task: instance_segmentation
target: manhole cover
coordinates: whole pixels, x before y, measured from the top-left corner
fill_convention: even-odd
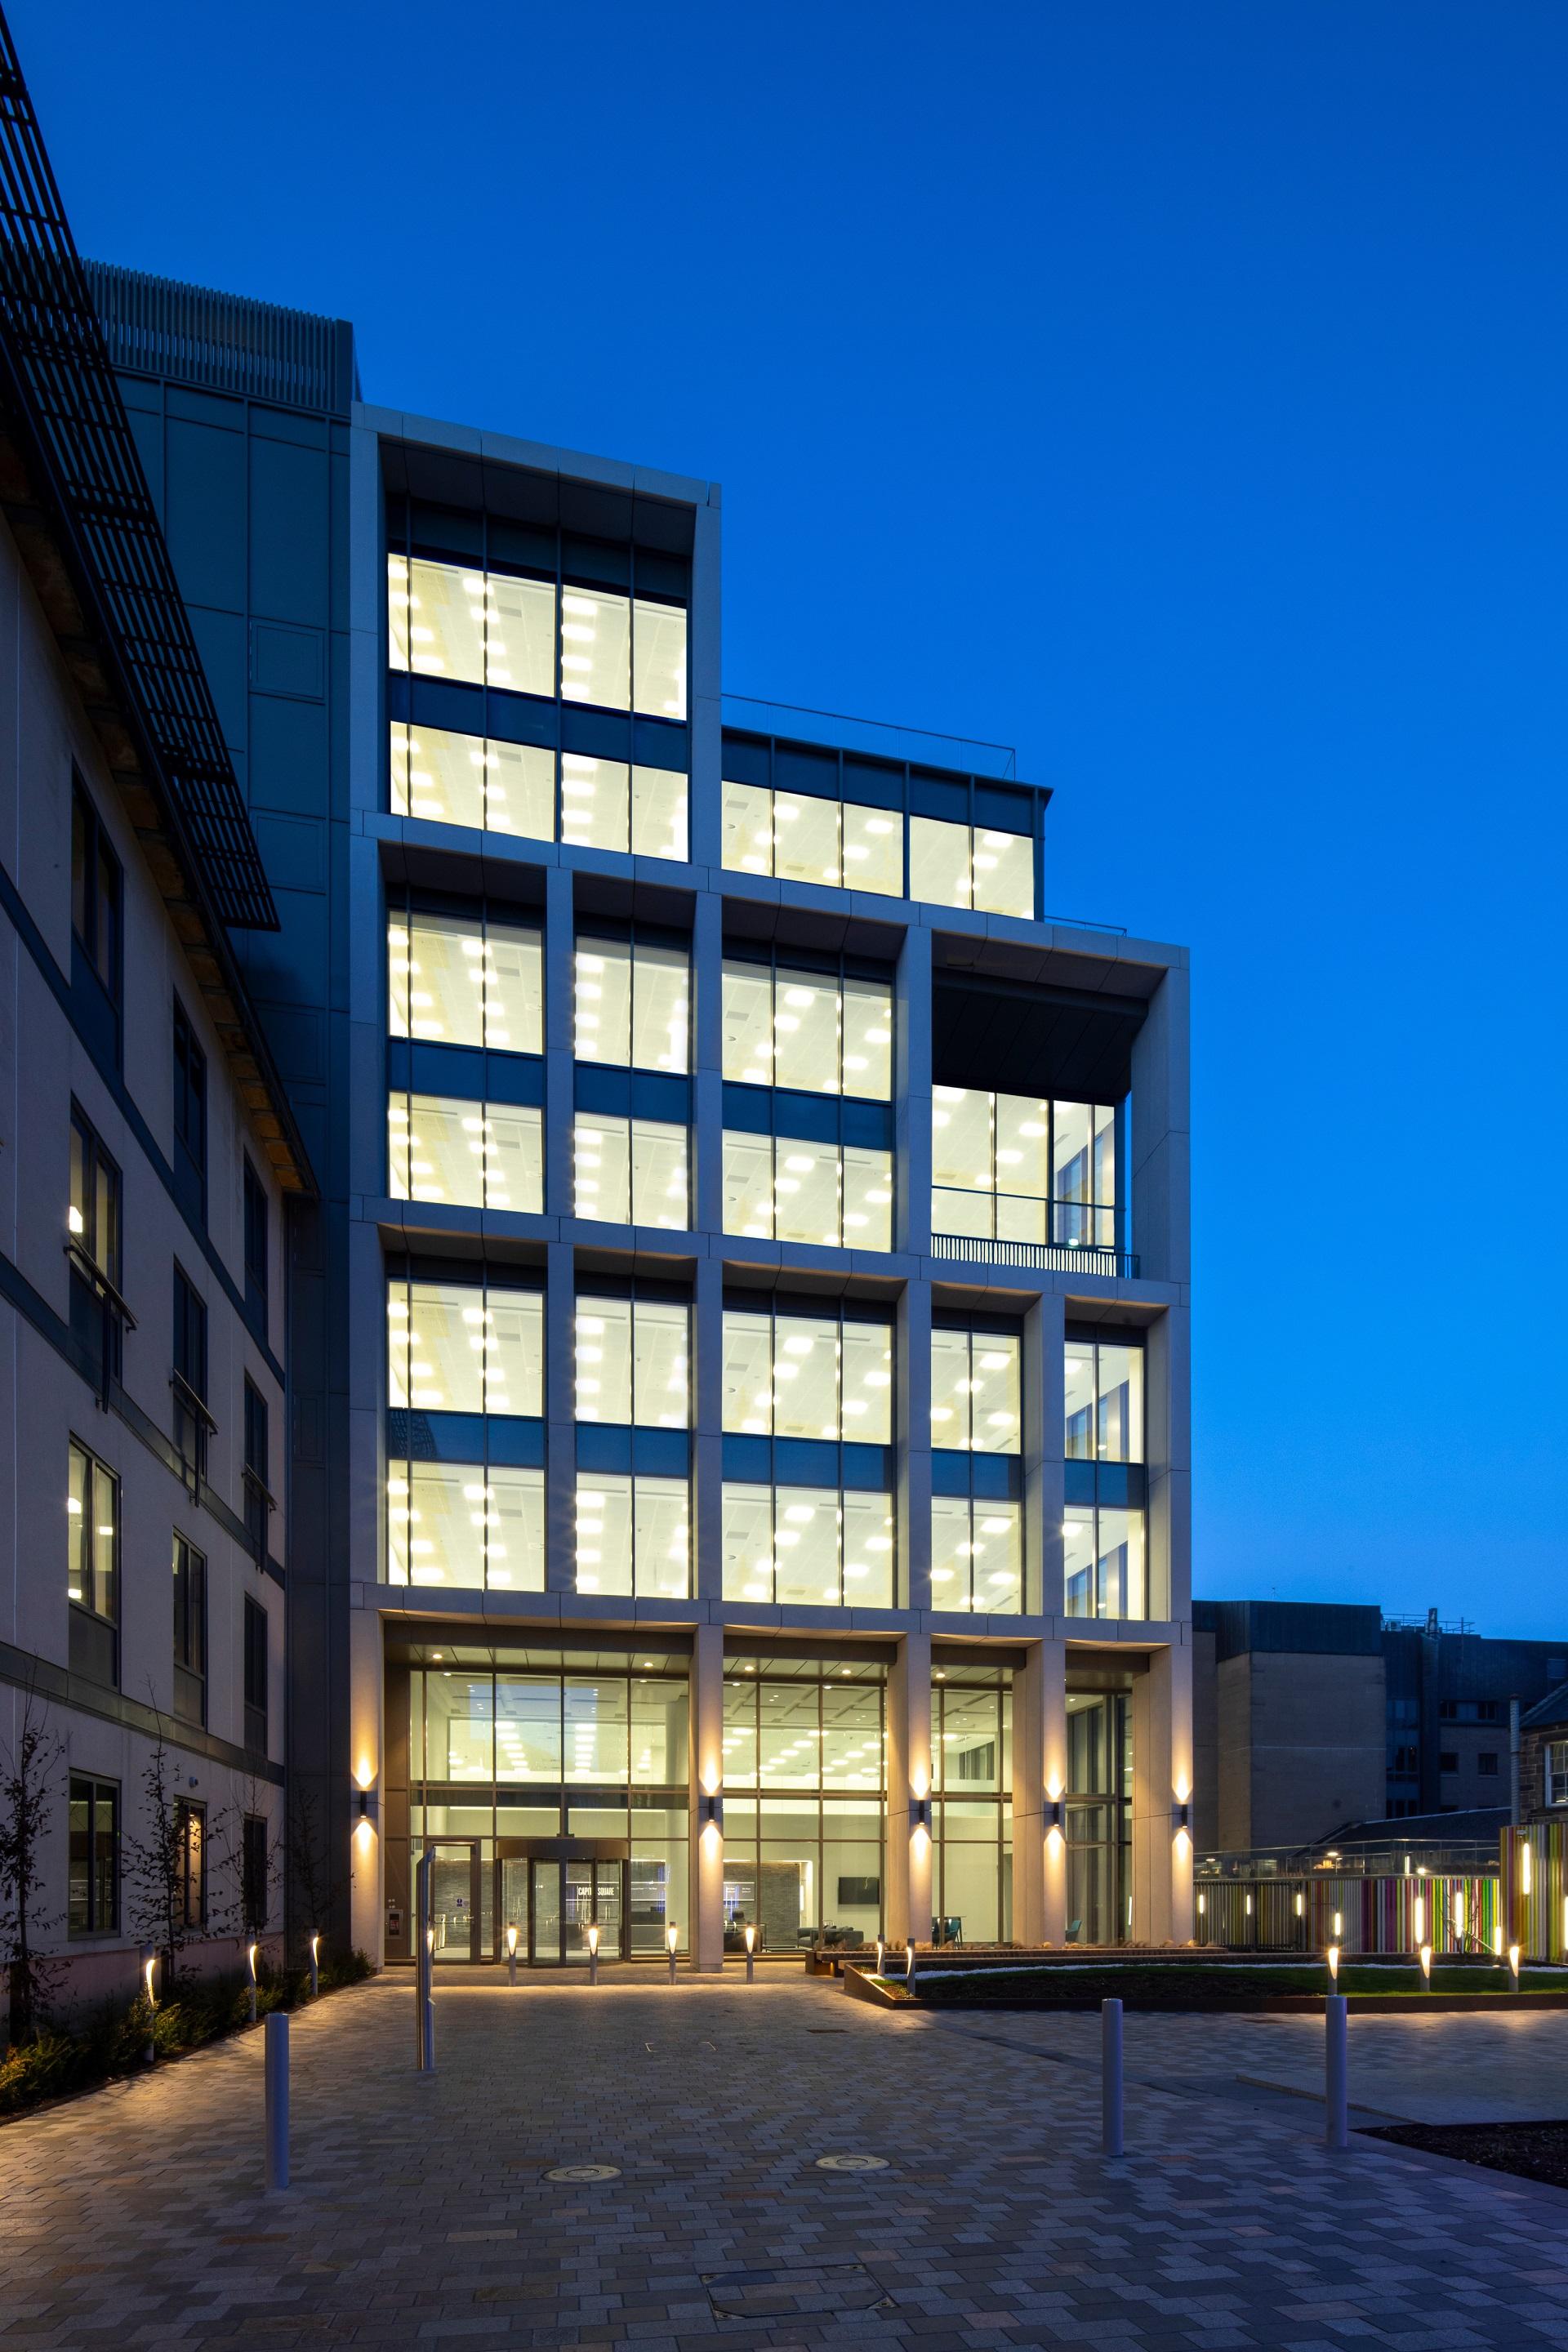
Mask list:
[[[757,2319],[857,2313],[890,2306],[890,2298],[879,2282],[860,2263],[780,2266],[702,2275],[715,2315],[745,2316]]]
[[[571,2183],[599,2182],[620,2177],[620,2168],[605,2164],[583,2163],[555,2167],[546,2170],[543,2177],[547,2180]]]
[[[857,2172],[888,2168],[889,2160],[875,2155],[851,2153],[825,2155],[816,2160],[817,2168],[844,2172]]]

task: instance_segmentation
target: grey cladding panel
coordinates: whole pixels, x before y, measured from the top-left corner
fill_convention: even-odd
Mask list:
[[[238,436],[202,425],[170,418],[165,434],[166,467],[165,531],[181,593],[186,602],[242,613],[246,604],[244,556],[247,530],[246,443]]]
[[[1118,1102],[1130,1089],[1131,1047],[1146,1010],[1141,1002],[972,979],[960,981],[938,973],[933,992],[932,1076],[936,1084],[1079,1101]]]
[[[253,439],[249,445],[253,525],[250,562],[250,598],[252,613],[272,619],[323,628],[329,625],[330,462],[325,451],[307,449],[271,440]]]

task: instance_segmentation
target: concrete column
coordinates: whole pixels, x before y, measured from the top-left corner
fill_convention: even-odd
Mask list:
[[[929,1248],[931,1228],[931,933],[917,923],[906,932],[895,974],[895,1169],[894,1239],[897,1249],[922,1255]]]
[[[1024,1664],[1015,1672],[1013,1685],[1013,1817],[1014,1937],[1022,1943],[1064,1942],[1067,1924],[1067,1850],[1063,1829],[1047,1827],[1046,1808],[1064,1797],[1067,1790],[1066,1648],[1060,1641],[1046,1640],[1028,1643]]]
[[[708,504],[694,509],[689,655],[691,683],[691,861],[696,866],[710,868],[716,879],[721,865],[721,493],[719,485],[710,485]]]
[[[1193,1848],[1190,1832],[1178,1832],[1173,1821],[1173,1807],[1192,1801],[1192,1750],[1191,1649],[1184,1644],[1155,1651],[1133,1689],[1132,1937],[1146,1943],[1189,1942],[1193,1935]]]
[[[1063,1467],[1063,1357],[1066,1305],[1059,1296],[1047,1292],[1037,1299],[1025,1318],[1023,1338],[1022,1465],[1025,1494],[1026,1611],[1052,1621],[1064,1613],[1062,1528],[1065,1493]]]
[[[897,1419],[895,1466],[900,1572],[895,1596],[896,1604],[924,1612],[933,1606],[931,1581],[931,1294],[930,1283],[918,1279],[908,1282],[898,1304],[895,1332],[896,1394],[902,1403]]]
[[[1190,1281],[1189,1076],[1189,976],[1184,961],[1167,971],[1152,999],[1133,1046],[1131,1072],[1131,1217],[1128,1246],[1139,1255],[1143,1277],[1184,1285]]]
[[[702,1800],[722,1794],[723,1675],[723,1630],[720,1623],[701,1622],[695,1627],[689,1685],[690,1768],[689,1790],[691,1838],[688,1948],[691,1965],[700,1972],[717,1973],[721,1969],[723,1954],[723,1836],[720,1827],[702,1824]]]
[[[564,1593],[575,1591],[575,1346],[574,1254],[571,1244],[551,1242],[546,1249],[545,1357],[546,1465],[545,1470],[545,1591]]]
[[[696,898],[692,941],[693,1038],[690,1221],[694,1231],[718,1235],[722,1230],[722,900],[706,892]]]
[[[574,1203],[574,877],[571,869],[553,866],[545,872],[544,1015],[543,1207],[546,1213],[559,1218],[573,1215]]]
[[[374,1601],[350,1611],[350,1750],[353,1791],[351,1796],[350,1912],[353,1948],[365,1951],[378,1969],[384,1964],[384,1878],[382,1790],[384,1752],[384,1675],[382,1619]],[[367,1811],[362,1818],[359,1810],[359,1790],[366,1792]]]
[[[692,1416],[694,1595],[715,1603],[722,1599],[722,1261],[715,1257],[697,1261],[692,1310],[693,1328]]]
[[[1191,1605],[1189,1312],[1184,1307],[1172,1307],[1149,1327],[1145,1342],[1149,1617],[1155,1621],[1189,1621]]]
[[[910,1830],[910,1801],[931,1797],[931,1642],[929,1633],[920,1632],[904,1635],[889,1677],[887,1848],[887,1932],[890,1943],[899,1948],[910,1937],[919,1944],[930,1941],[932,1918],[932,1849],[930,1832]]]

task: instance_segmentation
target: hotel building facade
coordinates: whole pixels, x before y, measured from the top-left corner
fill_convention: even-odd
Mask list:
[[[721,677],[721,501],[716,486],[364,404],[343,325],[93,266],[92,287],[281,919],[244,944],[247,972],[321,1187],[288,1213],[289,1767],[341,1924],[378,1961],[410,1958],[412,1864],[434,1850],[438,1958],[567,1959],[597,1925],[602,1952],[717,1969],[751,1925],[768,1956],[819,1940],[1184,1941],[1192,1933],[1186,955],[1051,914],[1046,801],[993,750],[726,698]]]

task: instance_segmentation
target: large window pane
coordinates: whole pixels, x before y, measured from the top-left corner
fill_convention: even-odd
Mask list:
[[[966,1333],[936,1328],[931,1334],[931,1444],[944,1450],[968,1450],[970,1428],[969,1392],[969,1339]]]
[[[1136,1510],[1069,1507],[1064,1517],[1064,1542],[1067,1612],[1073,1615],[1142,1618],[1147,1614],[1144,1514]]]
[[[726,957],[722,966],[722,1074],[725,1080],[761,1085],[773,1084],[773,977],[771,968]]]
[[[543,1202],[539,1109],[416,1095],[393,1097],[388,1107],[391,1197],[538,1213]]]
[[[560,1677],[552,1675],[536,1676],[501,1673],[496,1676],[495,1721],[498,1780],[557,1782],[563,1778],[562,1702]]]
[[[577,1589],[582,1593],[635,1594],[639,1597],[685,1598],[689,1591],[689,1494],[686,1480],[581,1472],[576,1486]]]
[[[785,1438],[837,1439],[839,1434],[838,1390],[838,1319],[779,1315],[774,1327],[775,1434]]]
[[[634,1485],[635,1590],[638,1596],[687,1598],[690,1582],[688,1481],[638,1475]]]
[[[1092,1343],[1068,1340],[1064,1348],[1064,1451],[1066,1459],[1093,1460],[1096,1453],[1095,1350]]]
[[[840,1090],[839,988],[837,979],[781,969],[774,977],[774,1084],[795,1089],[835,1094]]]
[[[568,845],[597,848],[625,854],[628,848],[628,766],[623,762],[564,751],[562,756],[562,840]]]
[[[574,1053],[576,1059],[626,1066],[631,1062],[633,952],[629,942],[594,939],[580,939],[575,954]]]
[[[1143,1349],[1140,1347],[1101,1343],[1098,1349],[1098,1454],[1102,1461],[1142,1462],[1144,1458],[1143,1433]]]
[[[973,1503],[971,1544],[973,1604],[977,1608],[1009,1613],[1020,1613],[1024,1606],[1021,1511],[1016,1501],[976,1498]]]
[[[682,721],[687,717],[688,616],[684,608],[637,599],[634,608],[634,709],[639,712]]]
[[[916,815],[910,818],[910,895],[912,899],[948,906],[967,907],[972,903],[971,830],[968,826]]]
[[[593,1297],[581,1300],[577,1313],[577,1414],[578,1420],[676,1428],[688,1426],[688,1308],[679,1304]]]
[[[689,780],[686,773],[637,764],[631,771],[631,849],[634,854],[684,862],[689,856]]]
[[[491,1675],[454,1671],[424,1675],[423,1779],[443,1782],[492,1782],[494,1769],[494,1686]]]
[[[391,804],[393,813],[459,825],[547,840],[554,839],[555,755],[550,750],[394,721],[391,727]]]
[[[991,1192],[995,1185],[993,1126],[993,1097],[987,1093],[939,1086],[933,1088],[932,1129],[932,1179],[933,1186]]]
[[[483,962],[484,1043],[491,1050],[538,1054],[542,1051],[542,948],[538,928],[486,920]]]
[[[931,1499],[931,1606],[938,1611],[967,1610],[970,1595],[969,1551],[970,1533],[970,1499],[966,1496],[933,1496]]]
[[[780,792],[773,794],[774,873],[780,878],[837,886],[842,882],[840,835],[841,814],[839,802]]]
[[[1050,1108],[1044,1100],[998,1094],[994,1098],[996,1189],[999,1193],[1044,1199],[1047,1192],[1047,1144]]]
[[[482,1343],[479,1357],[484,1371],[484,1410],[489,1414],[539,1418],[543,1412],[543,1303],[542,1295],[491,1286],[486,1296],[479,1334]],[[473,1307],[465,1307],[465,1319],[473,1345]]]
[[[892,1177],[890,1154],[884,1150],[845,1145],[843,1151],[843,1240],[846,1246],[886,1250],[891,1247]]]
[[[762,1136],[726,1130],[723,1137],[723,1231],[746,1237],[771,1238],[773,1234],[773,1147],[772,1136]]]
[[[886,1495],[851,1490],[842,1496],[842,1532],[844,1571],[844,1599],[847,1605],[889,1607],[894,1604],[895,1537],[891,1498]]]
[[[846,1319],[841,1329],[842,1438],[849,1441],[884,1444],[891,1442],[892,1355],[890,1325]]]
[[[414,672],[477,684],[484,684],[485,585],[482,574],[459,567],[394,556],[389,558],[389,608],[395,621],[403,593],[407,597],[405,639],[395,625],[390,635],[393,667],[405,667],[398,656],[405,650],[406,667]]]
[[[686,1230],[688,1215],[687,1129],[664,1122],[631,1121],[612,1115],[578,1113],[574,1134],[576,1209],[579,1216],[622,1223],[632,1223],[673,1230]]]
[[[481,1335],[482,1291],[473,1287],[425,1282],[389,1285],[388,1402],[392,1406],[473,1413],[484,1411]],[[476,1328],[471,1329],[464,1317],[473,1315]]]
[[[568,585],[562,593],[562,699],[619,709],[630,707],[630,603],[626,597]]]
[[[727,1482],[723,1487],[721,1507],[723,1595],[727,1599],[767,1602],[773,1600],[773,1570],[772,1487],[765,1486]]]
[[[686,1428],[689,1421],[689,1308],[679,1303],[638,1300],[634,1312],[634,1374],[636,1421],[641,1426]]]
[[[574,1124],[574,1163],[575,1213],[581,1217],[626,1224],[630,1219],[630,1121],[611,1115],[579,1112]]]
[[[769,1315],[725,1310],[723,1319],[722,1427],[727,1432],[769,1435],[773,1428],[773,1320]]]
[[[576,1587],[580,1593],[632,1593],[634,1587],[632,1479],[628,1475],[579,1473],[576,1493]]]
[[[677,948],[638,944],[635,949],[632,1061],[636,1066],[682,1074],[688,1069],[689,1005],[689,960],[684,950]]]
[[[886,1100],[891,1097],[891,1054],[892,1023],[891,990],[888,983],[847,977],[842,986],[843,1094],[866,1099]]]
[[[841,1239],[840,1172],[838,1147],[791,1137],[776,1140],[774,1231],[779,1240],[837,1244]]]
[[[627,1784],[629,1762],[628,1685],[622,1677],[593,1678],[567,1676],[563,1682],[564,1777],[569,1783]]]
[[[555,593],[554,583],[491,572],[487,579],[487,681],[491,687],[548,698],[554,695]]]
[[[1015,1334],[972,1334],[970,1348],[971,1447],[975,1453],[1016,1454],[1021,1447],[1020,1341]]]
[[[631,1301],[597,1297],[579,1303],[576,1315],[576,1416],[579,1421],[629,1424],[632,1419]]]
[[[900,897],[903,892],[903,821],[901,814],[847,802],[842,810],[842,846],[844,887],[880,895]]]
[[[790,1486],[775,1490],[775,1600],[782,1604],[837,1605],[841,1600],[839,1499],[837,1491]]]
[[[1033,841],[1027,836],[978,827],[974,835],[973,856],[973,902],[975,908],[1032,919],[1035,911]]]
[[[633,1121],[631,1138],[632,1222],[673,1230],[689,1229],[687,1130],[683,1127],[647,1121]]]
[[[727,782],[723,784],[721,858],[724,868],[763,875],[773,874],[773,793],[767,789]]]

